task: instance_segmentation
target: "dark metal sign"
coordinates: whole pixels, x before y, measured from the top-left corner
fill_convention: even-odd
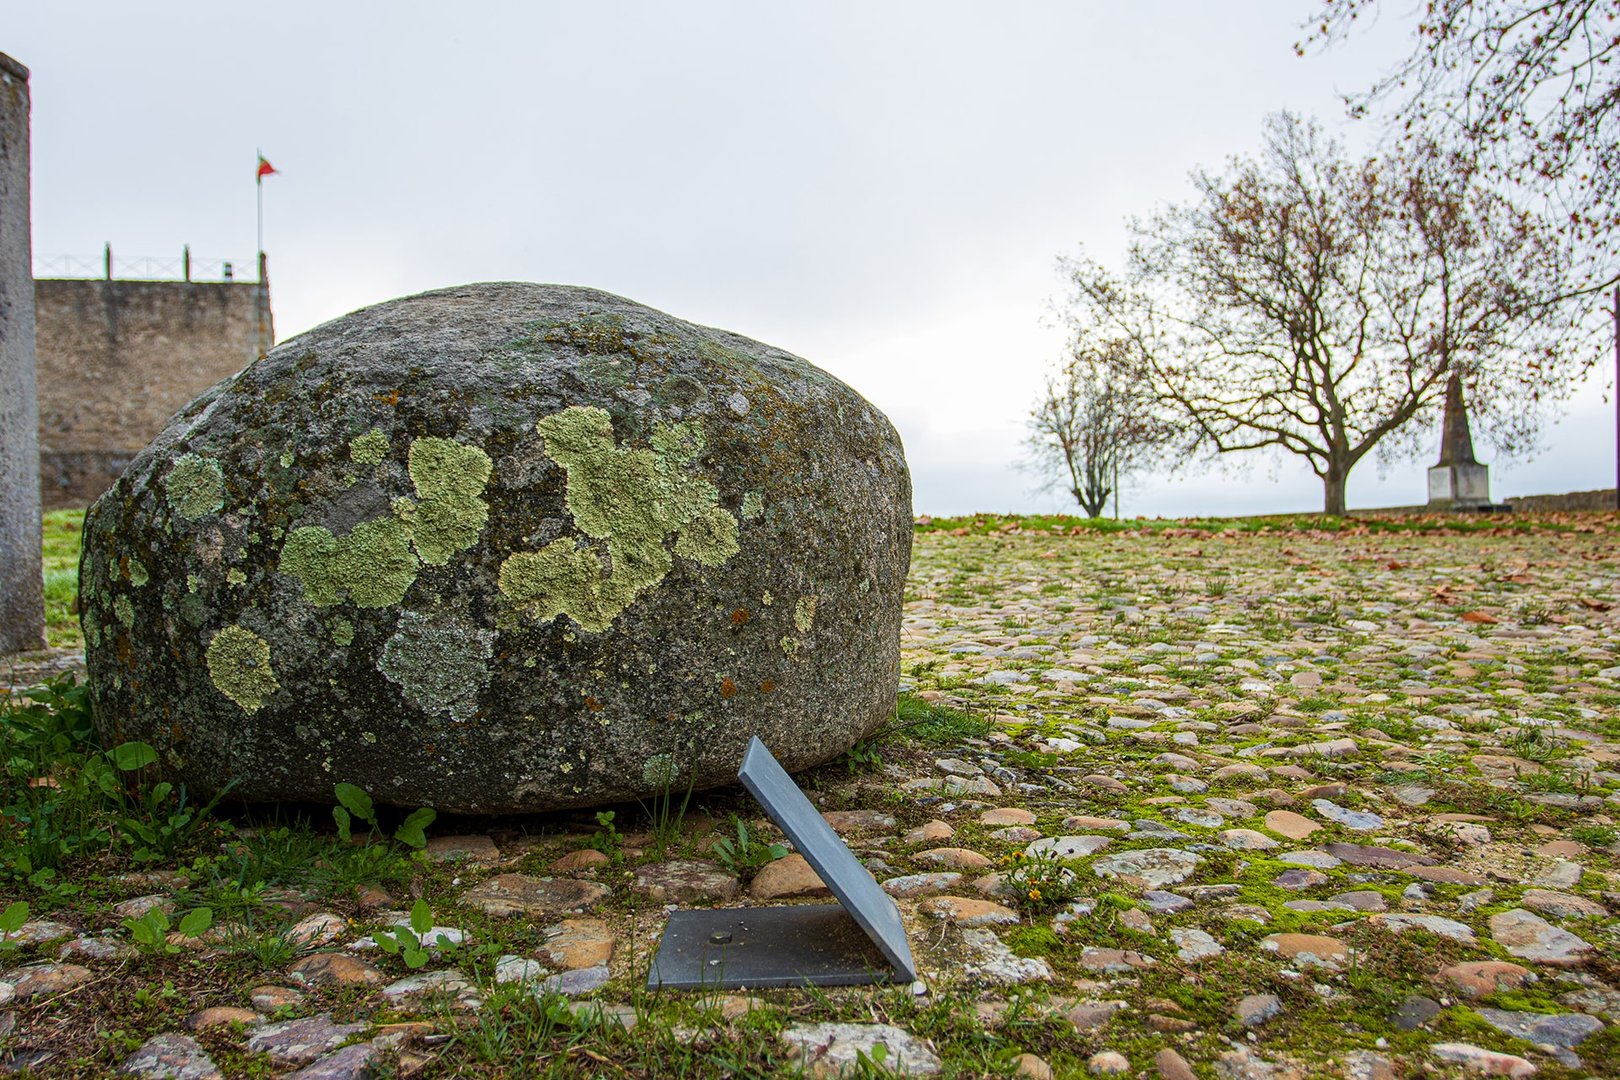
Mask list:
[[[821,816],[757,736],[749,742],[738,776],[839,900],[840,904],[678,911],[672,913],[648,975],[648,988],[720,988],[847,985],[916,979],[915,966],[897,906]]]

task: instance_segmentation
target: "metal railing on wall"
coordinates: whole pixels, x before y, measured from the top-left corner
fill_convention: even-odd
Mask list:
[[[234,282],[236,262],[226,259],[194,259],[187,244],[179,257],[164,257],[144,256],[131,258],[115,257],[109,243],[100,258],[70,255],[41,255],[34,258],[34,276],[38,278],[89,278],[149,280],[213,281]]]

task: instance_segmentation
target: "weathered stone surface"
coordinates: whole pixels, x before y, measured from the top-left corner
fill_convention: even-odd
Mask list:
[[[1565,1048],[1574,1047],[1604,1028],[1603,1020],[1581,1013],[1565,1013],[1553,1014],[1481,1008],[1477,1012],[1485,1021],[1504,1033],[1533,1043]]]
[[[1092,835],[1075,835],[1043,838],[1026,845],[1025,855],[1031,857],[1045,857],[1065,860],[1086,858],[1104,849],[1112,842],[1111,838]]]
[[[1065,1015],[1078,1033],[1088,1033],[1102,1028],[1112,1019],[1115,1014],[1126,1009],[1129,1004],[1121,999],[1104,1002],[1083,1002],[1074,1006]]]
[[[1087,1062],[1087,1070],[1089,1074],[1102,1076],[1125,1075],[1130,1071],[1130,1061],[1123,1055],[1114,1051],[1103,1051],[1091,1056]]]
[[[603,852],[595,849],[580,849],[566,854],[553,861],[550,865],[551,870],[561,873],[572,873],[594,869],[608,864],[612,861],[609,856]]]
[[[995,808],[983,812],[980,816],[980,823],[988,827],[1009,826],[1033,826],[1036,822],[1036,814],[1022,808]]]
[[[1522,909],[1513,909],[1490,916],[1489,923],[1492,938],[1514,956],[1553,966],[1575,966],[1583,962],[1593,949],[1589,943],[1574,934],[1553,926],[1540,917]]]
[[[1517,964],[1501,961],[1475,961],[1461,963],[1443,968],[1436,976],[1436,981],[1469,998],[1483,998],[1502,989],[1516,989],[1525,985],[1534,978],[1529,969]]]
[[[553,993],[568,997],[573,997],[593,992],[608,984],[611,979],[609,968],[604,965],[568,970],[548,977],[539,984],[540,993]]]
[[[1318,830],[1321,826],[1300,814],[1285,810],[1272,810],[1267,813],[1264,820],[1265,827],[1289,839],[1296,840],[1306,839],[1310,834]]]
[[[174,1031],[150,1038],[123,1062],[119,1074],[168,1080],[217,1080],[223,1075],[202,1046],[189,1036]]]
[[[934,1075],[941,1071],[941,1062],[929,1044],[894,1026],[882,1024],[821,1023],[793,1025],[782,1032],[781,1040],[808,1073],[818,1077],[830,1077],[863,1073],[870,1068],[861,1061],[872,1062],[874,1048],[880,1045],[886,1049],[881,1055],[884,1067],[898,1075]]]
[[[963,927],[979,927],[1016,924],[1021,920],[1017,913],[1000,904],[986,900],[948,896],[938,896],[923,901],[918,907],[919,913],[946,920]]]
[[[294,963],[288,970],[289,977],[298,982],[311,986],[368,986],[385,982],[385,977],[381,971],[365,960],[342,953],[329,952],[313,954]]]
[[[894,828],[897,822],[893,815],[881,811],[868,809],[825,811],[822,816],[832,828],[842,836],[860,835]]]
[[[247,994],[254,1008],[264,1012],[273,1012],[278,1009],[289,1008],[297,1009],[303,1007],[306,997],[303,992],[293,988],[270,985],[253,987]]]
[[[194,1031],[201,1031],[214,1027],[237,1023],[252,1026],[258,1026],[264,1022],[264,1018],[253,1010],[230,1006],[217,1006],[199,1010],[188,1017],[184,1023],[187,1028]]]
[[[338,1024],[326,1013],[315,1016],[265,1025],[254,1032],[247,1041],[246,1048],[250,1053],[267,1053],[280,1066],[301,1066],[309,1063],[350,1038],[366,1030],[367,1025],[362,1023]]]
[[[1451,1042],[1434,1044],[1429,1050],[1435,1057],[1443,1061],[1457,1064],[1487,1076],[1505,1076],[1516,1080],[1535,1075],[1537,1069],[1535,1065],[1519,1056],[1489,1050],[1466,1043]]]
[[[172,776],[203,796],[235,778],[237,800],[330,799],[334,781],[355,782],[383,803],[475,812],[531,811],[652,797],[670,789],[731,783],[748,737],[757,733],[790,771],[831,759],[891,715],[895,704],[901,600],[912,535],[909,482],[898,438],[885,417],[845,385],[789,353],[588,289],[508,283],[464,286],[373,306],[289,340],[184,408],[87,515],[81,582],[83,628],[104,738],[152,742]]]
[[[598,883],[567,878],[536,878],[521,874],[503,874],[492,878],[468,890],[462,897],[464,903],[482,908],[487,914],[499,917],[522,915],[558,915],[591,907],[610,895],[611,889]]]
[[[955,887],[963,880],[963,874],[952,872],[934,872],[900,876],[888,879],[881,884],[884,891],[897,898],[916,898],[937,895]]]
[[[1465,944],[1474,944],[1476,940],[1473,930],[1468,926],[1455,920],[1433,915],[1400,913],[1378,913],[1369,917],[1368,924],[1396,933],[1401,933],[1414,929],[1423,930]]]
[[[596,919],[566,919],[547,930],[547,942],[541,947],[540,954],[554,966],[567,970],[572,970],[607,965],[611,959],[615,948],[615,936],[604,921]]]
[[[1096,876],[1117,878],[1147,889],[1161,889],[1167,885],[1178,884],[1191,876],[1204,861],[1202,857],[1184,850],[1169,848],[1149,848],[1126,852],[1098,859],[1091,865]]]
[[[793,898],[828,897],[832,893],[802,855],[793,854],[773,861],[760,869],[750,884],[750,894],[754,899],[764,901]]]
[[[990,928],[969,928],[959,929],[962,942],[973,960],[963,968],[970,978],[1000,984],[1012,985],[1050,980],[1054,977],[1051,967],[1045,959],[1040,957],[1018,957]]]
[[[1602,905],[1585,897],[1541,889],[1531,889],[1526,891],[1521,899],[1522,906],[1538,913],[1560,919],[1579,918],[1606,918],[1610,912]]]
[[[1242,997],[1234,1008],[1234,1015],[1244,1027],[1257,1027],[1282,1012],[1282,1001],[1274,994],[1256,994]]]
[[[1158,1051],[1154,1058],[1154,1064],[1162,1080],[1195,1080],[1196,1076],[1189,1063],[1174,1049],[1166,1048]]]
[[[1344,943],[1328,936],[1295,933],[1269,935],[1261,941],[1261,948],[1300,965],[1315,965],[1336,968],[1348,959],[1348,950]]]
[[[741,888],[738,878],[715,863],[701,860],[673,860],[638,868],[635,877],[636,889],[653,900],[664,903],[688,904],[701,901],[723,901],[733,898]]]
[[[973,870],[986,869],[994,865],[990,859],[979,853],[968,849],[952,847],[941,847],[915,853],[912,857],[913,861],[919,864],[960,870]]]
[[[1177,947],[1177,956],[1188,963],[1195,963],[1221,955],[1226,950],[1206,931],[1196,928],[1175,928],[1169,932]]]
[[[380,990],[383,999],[394,1006],[439,997],[454,998],[457,1003],[465,1007],[475,1007],[479,1000],[476,989],[459,971],[452,969],[416,973],[391,983]]]
[[[13,971],[5,976],[7,982],[14,988],[14,998],[20,1002],[61,993],[92,979],[92,974],[89,969],[81,965],[70,963],[39,963]]]
[[[369,1043],[357,1043],[324,1055],[308,1066],[286,1075],[285,1080],[360,1080],[375,1075],[372,1065],[380,1053],[379,1048]]]

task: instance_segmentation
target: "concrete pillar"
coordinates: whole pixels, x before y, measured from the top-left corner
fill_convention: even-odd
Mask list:
[[[1475,510],[1491,508],[1488,481],[1488,467],[1478,462],[1474,454],[1460,377],[1454,373],[1448,381],[1441,442],[1440,462],[1428,470],[1428,508],[1432,510]]]
[[[27,68],[0,52],[0,655],[45,647],[42,569],[34,292],[31,256],[29,145],[30,103]]]

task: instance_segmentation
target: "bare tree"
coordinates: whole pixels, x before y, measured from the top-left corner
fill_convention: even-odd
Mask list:
[[[1121,337],[1129,346],[1113,364],[1135,377],[1157,406],[1183,416],[1205,448],[1217,452],[1273,450],[1302,457],[1323,482],[1325,512],[1344,513],[1346,483],[1353,467],[1377,446],[1414,448],[1415,424],[1436,416],[1451,372],[1461,373],[1483,428],[1501,450],[1523,447],[1536,433],[1540,402],[1556,400],[1570,391],[1571,374],[1594,359],[1558,349],[1570,332],[1570,315],[1538,298],[1560,293],[1567,268],[1554,235],[1492,190],[1470,182],[1467,169],[1433,147],[1414,159],[1350,161],[1312,125],[1282,113],[1267,119],[1265,151],[1258,159],[1233,159],[1225,175],[1194,174],[1197,199],[1130,224],[1134,239],[1123,277],[1082,258],[1064,261],[1073,287],[1071,314],[1078,334]]]
[[[1170,443],[1175,431],[1153,412],[1152,402],[1136,392],[1127,373],[1129,343],[1115,339],[1100,346],[1077,344],[1067,362],[1045,382],[1042,394],[1029,416],[1027,444],[1033,465],[1047,477],[1048,486],[1063,486],[1090,518],[1099,517],[1112,493],[1117,507],[1120,480],[1143,467]]]
[[[1545,198],[1549,220],[1587,261],[1577,289],[1600,290],[1616,281],[1620,227],[1620,0],[1426,0],[1421,9],[1412,52],[1369,90],[1350,99],[1353,112],[1364,115],[1381,106],[1389,108],[1394,125],[1408,139],[1436,141],[1460,153],[1487,178]],[[1295,47],[1302,54],[1311,43],[1334,44],[1379,12],[1382,0],[1321,0],[1309,38]]]

